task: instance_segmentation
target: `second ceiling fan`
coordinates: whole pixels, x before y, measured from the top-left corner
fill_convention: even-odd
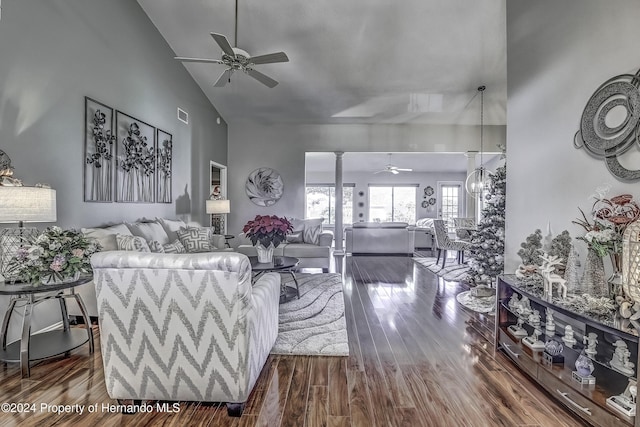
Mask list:
[[[176,56],[175,59],[183,62],[212,63],[225,65],[227,68],[219,77],[213,86],[217,87],[221,87],[230,82],[231,76],[235,71],[242,71],[268,87],[272,88],[278,85],[278,81],[254,69],[255,65],[271,63],[287,62],[290,60],[284,52],[278,52],[260,55],[252,57],[249,53],[242,49],[236,47],[232,47],[226,36],[216,33],[209,33],[222,50],[222,55],[221,59],[206,58],[182,57]],[[237,47],[238,12],[238,1],[236,0],[235,5],[235,34],[234,43]]]

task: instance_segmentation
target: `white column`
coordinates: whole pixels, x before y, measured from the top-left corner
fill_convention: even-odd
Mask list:
[[[335,152],[336,159],[335,166],[335,253],[339,255],[344,253],[343,248],[343,212],[342,208],[343,204],[343,169],[342,171],[343,152]]]
[[[476,197],[467,193],[466,186],[463,190],[465,194],[466,198],[466,212],[465,216],[470,217],[477,218],[477,208]],[[476,157],[479,152],[473,151],[469,151],[464,154],[467,158],[467,178],[476,168]]]

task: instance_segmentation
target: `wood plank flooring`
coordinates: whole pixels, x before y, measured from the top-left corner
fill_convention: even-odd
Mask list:
[[[294,427],[399,426],[453,427],[462,426],[579,426],[583,424],[515,369],[502,354],[494,354],[492,341],[493,317],[469,312],[456,302],[455,295],[463,289],[462,285],[441,280],[406,257],[346,257],[344,261],[345,302],[350,348],[350,357],[270,356],[250,397],[242,418],[228,418],[224,404],[181,403],[178,413],[156,411],[131,415],[102,411],[101,404],[116,404],[107,396],[99,347],[99,329],[94,327],[97,352],[91,357],[86,346],[73,352],[69,358],[44,361],[32,367],[30,379],[21,379],[17,364],[0,365],[0,403],[10,402],[36,404],[36,412],[18,413],[0,413],[0,426],[79,425],[122,426],[290,426]],[[82,415],[68,411],[58,414],[41,410],[41,403],[53,405],[82,405],[86,409]],[[98,410],[87,414],[87,407],[98,404]]]

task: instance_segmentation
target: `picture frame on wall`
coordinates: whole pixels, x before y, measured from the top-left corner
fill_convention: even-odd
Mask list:
[[[135,203],[155,203],[156,189],[156,127],[116,109],[116,133],[117,137],[116,150],[116,202]]]
[[[114,124],[114,109],[92,98],[85,97],[84,132],[83,201],[88,202],[113,202],[114,192],[114,154],[117,138],[113,128]]]
[[[156,202],[161,203],[172,203],[172,134],[171,134],[158,128],[156,129],[157,135],[156,141],[158,146],[156,152]]]

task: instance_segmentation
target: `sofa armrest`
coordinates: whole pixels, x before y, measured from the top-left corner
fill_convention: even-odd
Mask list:
[[[331,246],[333,241],[333,233],[330,231],[324,231],[319,235],[318,242],[318,246]]]

